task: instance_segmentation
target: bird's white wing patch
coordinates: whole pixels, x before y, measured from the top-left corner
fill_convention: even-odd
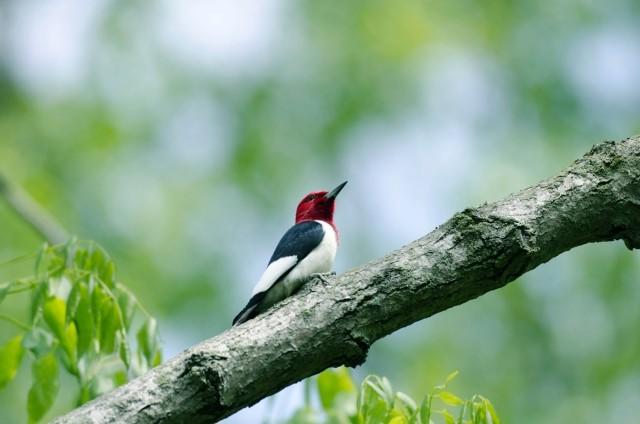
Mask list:
[[[286,272],[297,263],[298,259],[297,256],[293,255],[280,258],[269,264],[256,285],[252,293],[252,296],[267,290]]]

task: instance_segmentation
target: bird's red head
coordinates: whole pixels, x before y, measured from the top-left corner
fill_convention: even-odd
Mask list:
[[[333,220],[333,216],[335,208],[335,199],[338,194],[347,183],[346,181],[330,192],[322,191],[312,192],[306,195],[299,203],[296,212],[296,223],[309,220],[321,220],[330,224],[335,227]]]

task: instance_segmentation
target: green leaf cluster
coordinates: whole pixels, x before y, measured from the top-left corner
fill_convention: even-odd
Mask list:
[[[32,383],[26,400],[29,422],[39,422],[55,403],[60,383],[60,370],[64,370],[76,379],[78,384],[77,405],[86,402],[159,364],[162,359],[156,320],[150,316],[136,298],[116,277],[116,267],[109,255],[97,243],[72,239],[67,244],[55,246],[44,245],[35,257],[33,274],[0,285],[0,302],[7,301],[9,295],[30,294],[29,321],[24,323],[8,315],[0,314],[0,319],[17,327],[21,332],[0,346],[0,390],[8,385],[15,377],[24,358],[28,357],[32,362]]]
[[[464,399],[449,390],[447,385],[459,374],[455,371],[449,375],[444,383],[435,387],[418,403],[407,394],[394,391],[391,384],[387,378],[374,375],[367,376],[363,381],[358,391],[346,367],[324,371],[316,377],[316,384],[321,410],[315,410],[309,403],[296,412],[286,423],[291,424],[315,424],[319,423],[336,424],[431,424],[439,423],[450,424],[500,424],[500,420],[491,402],[483,396],[475,395],[468,399]]]

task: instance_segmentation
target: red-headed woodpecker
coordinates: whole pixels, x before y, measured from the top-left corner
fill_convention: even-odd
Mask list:
[[[295,223],[284,235],[279,242],[264,272],[253,290],[251,299],[233,321],[234,326],[246,321],[265,311],[273,305],[294,293],[307,280],[315,274],[328,273],[332,268],[336,253],[338,241],[338,234],[333,219],[335,204],[335,198],[348,182],[345,181],[330,192],[322,191],[308,193],[299,203],[296,210]]]

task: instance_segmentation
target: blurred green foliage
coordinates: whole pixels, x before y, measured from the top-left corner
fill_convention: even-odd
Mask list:
[[[74,233],[104,245],[119,265],[119,276],[159,320],[168,356],[225,329],[244,302],[278,238],[291,222],[294,206],[302,194],[349,179],[349,188],[341,195],[336,218],[342,236],[336,267],[338,273],[370,260],[421,236],[463,207],[494,200],[553,174],[602,139],[617,139],[640,132],[639,29],[640,3],[634,0],[539,2],[413,0],[332,2],[275,0],[226,2],[9,0],[0,3],[0,171],[22,186]],[[384,375],[416,399],[438,382],[431,378],[453,368],[462,370],[461,392],[479,391],[494,401],[504,423],[632,422],[632,405],[640,403],[640,311],[639,258],[617,244],[588,246],[561,256],[503,289],[409,327],[374,345],[359,378],[371,373]],[[37,251],[42,241],[0,201],[0,261]],[[10,386],[0,393],[0,407],[7,422],[23,422],[31,375],[24,360]],[[28,321],[29,298],[0,304],[0,313]],[[0,323],[0,346],[16,346],[14,325]],[[0,269],[1,281],[12,281],[33,271],[18,266]],[[73,407],[76,395],[60,391],[52,413]],[[256,422],[245,410],[234,422]],[[64,371],[59,373],[61,384],[75,384]]]
[[[60,389],[60,367],[77,381],[77,390],[64,389],[68,393],[76,392],[76,405],[80,405],[146,371],[162,362],[155,319],[149,315],[129,290],[116,279],[115,265],[105,251],[94,243],[71,240],[63,246],[43,246],[37,254],[18,258],[3,265],[7,265],[26,260],[35,263],[33,274],[0,284],[0,302],[7,302],[18,296],[30,295],[29,321],[24,323],[12,316],[0,314],[0,319],[18,329],[19,333],[0,347],[0,390],[8,385],[16,376],[24,357],[28,357],[32,363],[31,384],[27,399],[28,422],[39,422],[52,407]],[[136,333],[137,347],[135,351],[129,335],[138,310],[144,315]]]
[[[449,424],[500,424],[500,420],[491,402],[482,396],[476,394],[466,401],[449,390],[447,386],[457,376],[458,372],[451,373],[443,384],[436,386],[418,403],[407,394],[394,391],[388,379],[374,375],[368,375],[363,381],[358,392],[347,368],[325,370],[315,378],[317,393],[320,400],[321,410],[316,410],[310,405],[303,406],[285,423],[290,424],[307,424],[322,423],[341,424],[432,424],[438,422]]]

